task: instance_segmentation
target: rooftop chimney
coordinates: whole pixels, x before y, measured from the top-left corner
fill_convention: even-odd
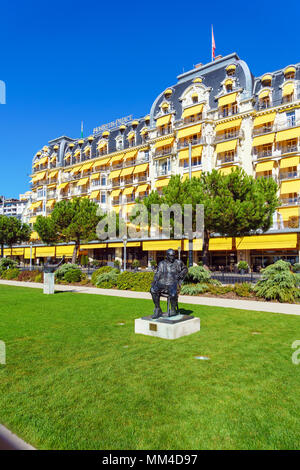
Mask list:
[[[194,68],[198,68],[202,66],[204,64],[201,63],[199,63],[195,65]]]
[[[218,60],[222,58],[222,55],[219,55],[215,57],[215,60]]]

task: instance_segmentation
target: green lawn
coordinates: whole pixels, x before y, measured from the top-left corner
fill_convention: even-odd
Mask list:
[[[0,391],[1,395],[0,422],[31,444],[41,449],[299,449],[300,434],[299,421],[300,410],[299,389],[300,367],[292,364],[292,342],[300,338],[300,317],[223,308],[183,305],[201,319],[201,331],[190,336],[171,341],[134,334],[134,319],[152,312],[152,303],[148,301],[83,294],[63,293],[47,296],[37,289],[0,286],[0,339],[7,343],[7,366],[0,365]],[[196,355],[210,356],[210,361],[195,360]]]

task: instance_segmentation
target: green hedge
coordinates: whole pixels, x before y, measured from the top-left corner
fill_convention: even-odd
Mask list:
[[[121,290],[144,291],[149,291],[154,277],[154,272],[124,272],[119,274],[117,278],[117,285],[116,283],[117,288]]]
[[[113,268],[109,266],[104,266],[94,271],[91,277],[91,283],[94,285],[96,285],[97,281],[97,279],[100,274],[107,273],[111,272],[114,268]]]

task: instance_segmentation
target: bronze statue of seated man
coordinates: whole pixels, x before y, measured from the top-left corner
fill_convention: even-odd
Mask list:
[[[187,268],[182,261],[175,258],[175,251],[172,249],[168,249],[166,255],[166,259],[160,262],[156,271],[152,285],[150,290],[155,307],[154,312],[153,319],[160,318],[163,314],[160,305],[160,297],[163,293],[168,296],[170,300],[171,308],[169,314],[169,316],[177,315],[178,292],[180,288],[181,284],[187,273]]]

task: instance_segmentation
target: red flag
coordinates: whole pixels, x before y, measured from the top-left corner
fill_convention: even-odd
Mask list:
[[[215,51],[216,47],[214,38],[213,29],[213,25],[212,28],[212,61],[214,60],[215,56]]]

